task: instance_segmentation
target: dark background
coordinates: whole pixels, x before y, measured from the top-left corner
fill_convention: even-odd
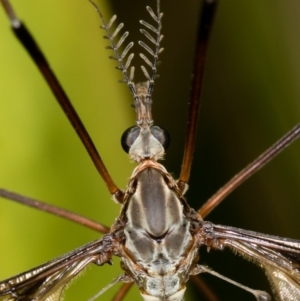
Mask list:
[[[227,181],[279,138],[300,120],[299,89],[299,36],[298,1],[228,1],[220,1],[210,43],[198,132],[198,140],[187,199],[192,207],[197,208]],[[11,34],[5,17],[0,10],[0,89],[1,93],[0,150],[0,180],[2,186],[78,212],[110,225],[118,214],[119,206],[114,204],[77,139],[30,60]],[[98,30],[99,18],[87,1],[44,1],[40,4],[30,0],[14,4],[18,13],[34,33],[83,119],[116,182],[124,188],[134,166],[119,147],[119,140],[123,130],[134,123],[133,111],[129,105],[132,101],[126,87],[116,83],[121,74],[112,69],[115,63],[107,59],[109,53],[102,48],[105,43],[101,38],[104,33]],[[297,142],[234,192],[207,219],[213,222],[286,237],[300,238],[299,220],[300,174],[298,157],[300,144]],[[175,178],[179,176],[185,134],[196,30],[201,1],[162,1],[164,43],[165,52],[161,55],[162,65],[158,68],[161,78],[157,80],[153,97],[155,122],[168,128],[172,136],[172,142],[164,163]],[[54,217],[0,200],[1,245],[0,278],[4,278],[40,264],[98,237],[95,233]],[[222,274],[251,287],[270,291],[265,275],[254,265],[227,251],[207,254],[204,250],[200,260]],[[67,291],[66,300],[86,300],[121,273],[116,260],[113,267],[93,268]],[[155,6],[154,1],[134,0],[129,1],[111,0],[111,12],[103,11],[110,17],[114,11],[118,16],[118,22],[123,22],[133,41],[141,40],[139,19],[149,20],[145,5]],[[222,300],[254,300],[251,295],[210,276],[202,275]],[[199,293],[190,288],[186,300],[199,300]],[[141,300],[136,289],[127,300]],[[101,298],[107,301],[113,293],[112,289]],[[135,54],[141,51],[136,42]],[[145,80],[137,74],[136,81]],[[139,60],[134,63],[138,70]]]

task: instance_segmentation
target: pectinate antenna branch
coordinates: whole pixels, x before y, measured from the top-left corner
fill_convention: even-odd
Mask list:
[[[131,42],[126,46],[124,51],[120,55],[119,49],[123,44],[129,34],[128,32],[125,32],[117,43],[115,42],[115,38],[119,33],[124,26],[121,22],[114,31],[115,32],[111,33],[111,29],[117,17],[115,14],[107,24],[101,11],[97,5],[93,0],[89,0],[96,10],[101,20],[102,24],[101,28],[105,30],[106,34],[105,38],[109,40],[111,46],[107,46],[106,49],[110,49],[114,52],[114,56],[109,56],[110,60],[111,59],[117,60],[119,65],[115,68],[123,72],[124,79],[118,81],[121,83],[126,83],[128,86],[133,96],[135,103],[139,101],[138,95],[137,95],[135,87],[133,80],[134,74],[134,68],[131,68],[129,76],[127,70],[130,66],[132,59],[134,55],[132,52],[127,59],[125,66],[123,60],[126,56],[135,43]]]
[[[182,164],[181,173],[178,182],[180,186],[184,186],[189,180],[196,139],[196,132],[197,126],[201,92],[202,92],[204,68],[209,38],[213,20],[215,13],[217,4],[217,0],[205,0],[203,3],[201,13],[201,19],[198,32],[194,66],[195,66],[193,74],[194,73],[192,85],[191,98],[189,109],[188,125],[186,138],[185,143],[184,155]]]
[[[163,48],[160,48],[160,43],[163,37],[161,34],[161,30],[162,26],[161,20],[163,15],[160,11],[160,0],[157,0],[157,10],[155,15],[153,10],[148,6],[146,8],[152,18],[156,23],[156,27],[142,20],[139,22],[144,26],[155,34],[155,37],[151,35],[148,31],[142,28],[140,31],[155,47],[154,50],[141,40],[137,43],[142,47],[151,55],[152,59],[150,60],[145,54],[141,53],[139,55],[144,61],[151,69],[151,76],[145,67],[141,66],[143,72],[148,81],[148,87],[146,96],[145,101],[146,115],[150,117],[151,115],[151,98],[153,91],[154,84],[154,80],[157,75],[158,56],[163,50]],[[146,121],[150,124],[153,122],[151,117]]]

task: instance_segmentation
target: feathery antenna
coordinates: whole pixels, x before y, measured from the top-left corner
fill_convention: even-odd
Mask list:
[[[110,45],[105,48],[113,51],[114,55],[109,56],[109,58],[118,61],[118,66],[115,68],[122,71],[124,78],[118,81],[127,84],[134,98],[134,106],[136,111],[140,111],[141,101],[140,96],[133,81],[135,68],[131,63],[135,53],[129,53],[134,44],[132,41],[128,43],[124,50],[120,53],[120,48],[130,33],[127,31],[123,33],[118,41],[115,40],[124,26],[124,23],[120,23],[113,32],[111,30],[113,25],[117,18],[115,14],[107,24],[102,13],[98,6],[93,0],[89,0],[95,8],[99,15],[102,23],[101,28],[105,30],[106,34],[104,38],[109,40]],[[145,27],[139,30],[154,46],[152,48],[143,41],[138,41],[139,45],[144,48],[148,54],[150,54],[152,58],[150,59],[143,53],[138,54],[151,69],[151,72],[149,73],[145,66],[142,65],[141,68],[147,80],[147,91],[144,102],[145,107],[148,112],[147,116],[151,116],[151,98],[153,91],[154,81],[157,76],[157,66],[159,62],[158,59],[159,54],[164,50],[160,47],[160,43],[163,38],[161,34],[161,19],[163,15],[160,11],[160,0],[157,0],[157,9],[156,14],[148,5],[146,8],[152,18],[155,22],[155,26],[141,19],[140,23]],[[137,124],[141,124],[141,120],[137,119]],[[146,120],[150,125],[153,121],[151,120]],[[151,33],[144,28],[146,28],[154,33]],[[124,62],[126,57],[127,57],[125,64]]]

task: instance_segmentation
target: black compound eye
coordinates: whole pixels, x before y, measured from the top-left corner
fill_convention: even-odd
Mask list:
[[[140,127],[136,126],[133,126],[129,128],[122,134],[121,140],[121,144],[123,149],[126,153],[129,153],[130,148],[138,137],[140,133]],[[167,130],[164,128],[157,126],[151,126],[150,129],[151,134],[160,142],[164,149],[166,151],[170,144],[170,136]]]
[[[157,126],[152,126],[150,129],[151,132],[154,137],[161,143],[164,148],[166,151],[170,144],[170,135],[168,131],[165,128]]]
[[[137,126],[133,126],[129,128],[122,134],[121,140],[121,144],[123,149],[126,153],[129,153],[129,150],[132,145],[139,135],[140,131],[140,128]]]

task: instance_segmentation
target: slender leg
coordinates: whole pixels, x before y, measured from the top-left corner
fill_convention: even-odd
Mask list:
[[[126,283],[122,285],[122,286],[115,295],[112,300],[113,301],[119,301],[124,300],[124,299],[126,295],[129,291],[131,287],[132,287],[134,283]]]
[[[188,125],[186,138],[185,145],[184,154],[179,182],[188,183],[189,179],[195,145],[199,106],[200,104],[200,98],[202,90],[204,69],[206,54],[207,50],[210,31],[217,4],[217,1],[208,1],[203,2],[199,27],[196,50],[195,55],[194,72],[192,86],[191,98],[189,110]]]
[[[201,293],[205,296],[207,300],[212,301],[220,301],[220,300],[213,291],[201,278],[202,277],[196,276],[191,276],[191,279],[194,284]]]
[[[44,55],[25,26],[17,17],[13,9],[8,0],[0,0],[10,20],[12,29],[16,36],[23,45],[39,69],[66,115],[85,147],[95,166],[102,178],[111,194],[120,202],[122,202],[123,193],[115,184],[109,174],[94,144],[65,92],[51,68]]]
[[[109,228],[97,222],[75,213],[69,211],[65,209],[36,200],[22,195],[5,190],[0,188],[0,196],[5,198],[22,204],[42,211],[47,212],[84,226],[101,233],[109,233]]]
[[[267,164],[271,160],[280,153],[288,146],[293,142],[300,137],[300,124],[298,124],[289,132],[285,135],[272,146],[251,163],[228,182],[211,197],[198,211],[201,216],[205,217],[216,207],[222,202],[227,195],[228,195],[240,185],[247,179]]]

